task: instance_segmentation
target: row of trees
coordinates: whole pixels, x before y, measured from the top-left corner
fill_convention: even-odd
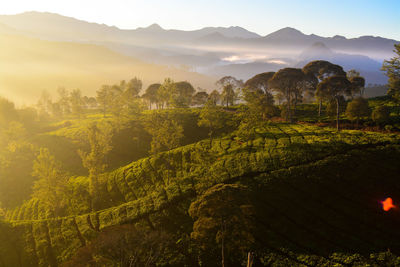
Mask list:
[[[319,106],[318,114],[320,117],[324,103],[331,110],[335,104],[336,112],[337,128],[339,128],[339,115],[346,98],[352,99],[357,96],[362,97],[365,89],[365,80],[356,70],[351,70],[346,73],[341,66],[322,60],[317,60],[309,63],[301,69],[293,68],[284,68],[276,72],[268,72],[259,74],[244,82],[228,75],[217,81],[219,91],[215,90],[210,93],[203,91],[196,91],[190,83],[185,81],[175,82],[168,77],[162,84],[151,84],[141,95],[142,81],[136,77],[127,82],[123,81],[114,85],[103,85],[97,92],[97,97],[82,96],[81,91],[76,89],[69,92],[63,88],[58,89],[59,99],[53,103],[48,93],[44,92],[38,103],[38,113],[59,116],[73,114],[79,117],[83,114],[83,110],[87,108],[100,108],[105,116],[110,113],[118,118],[125,114],[136,113],[144,109],[144,100],[147,104],[149,109],[179,108],[193,106],[203,106],[208,101],[228,107],[238,100],[245,101],[254,110],[258,105],[261,113],[260,118],[265,119],[277,110],[273,108],[275,101],[281,106],[282,110],[281,115],[288,121],[293,121],[293,117],[296,113],[297,105],[306,99],[316,100]],[[400,99],[399,78],[399,61],[400,49],[399,45],[395,45],[395,52],[399,55],[385,62],[382,69],[389,77],[389,94],[395,99]]]

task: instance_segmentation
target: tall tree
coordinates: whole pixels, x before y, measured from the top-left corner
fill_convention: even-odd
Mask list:
[[[369,116],[370,115],[370,111],[368,103],[368,100],[360,97],[354,99],[349,103],[348,104],[346,110],[346,116],[351,120],[356,120],[357,127],[358,127],[360,118]]]
[[[84,110],[83,105],[83,101],[82,94],[80,89],[75,89],[70,92],[70,100],[71,110],[73,114],[79,118],[81,118],[83,114]]]
[[[388,77],[388,95],[392,96],[399,104],[400,102],[400,44],[395,44],[395,48],[394,51],[396,55],[392,58],[389,60],[385,60],[383,64],[382,69]]]
[[[128,99],[135,98],[137,98],[138,97],[143,85],[141,80],[139,78],[135,77],[129,81],[124,87],[124,92]]]
[[[158,91],[162,85],[158,83],[156,83],[154,84],[149,85],[142,97],[148,101],[149,103],[149,108],[151,109],[152,104],[155,103],[158,109],[159,102],[158,93]]]
[[[221,107],[216,105],[213,100],[209,100],[202,109],[200,113],[198,124],[200,126],[209,128],[210,146],[211,148],[212,144],[213,137],[216,131],[224,127],[226,119],[224,115],[224,111]]]
[[[349,81],[350,81],[352,85],[351,90],[351,97],[352,99],[358,94],[360,98],[361,97],[363,96],[364,92],[365,83],[365,79],[361,76],[360,77],[360,72],[357,71],[353,69],[348,71],[347,72],[347,77]]]
[[[168,108],[171,104],[172,96],[174,94],[175,90],[175,84],[173,80],[169,78],[166,78],[163,83],[157,91],[157,97],[159,101],[161,108],[164,108],[165,104]]]
[[[52,104],[53,104],[50,94],[45,90],[43,90],[37,104],[38,111],[38,115],[41,121],[42,120],[46,120],[49,118]]]
[[[237,258],[238,251],[243,258],[246,258],[246,254],[251,248],[254,241],[254,237],[252,231],[254,227],[253,216],[253,207],[249,199],[247,188],[241,185],[233,184],[217,184],[208,190],[195,201],[191,205],[189,211],[190,216],[195,220],[191,237],[198,242],[203,250],[213,250],[215,241],[220,248],[221,254],[221,262],[222,266],[227,266],[229,262],[229,258]]]
[[[317,91],[317,95],[320,97],[324,97],[336,101],[337,109],[336,120],[337,130],[339,131],[340,108],[340,98],[351,94],[351,84],[349,80],[348,80],[346,76],[332,76],[325,79],[318,84]]]
[[[86,152],[87,151],[79,150],[78,152],[82,160],[82,163],[85,168],[88,169],[89,175],[89,191],[91,198],[91,208],[93,211],[98,209],[100,202],[98,198],[100,194],[100,175],[106,167],[105,161],[105,157],[112,148],[111,144],[111,140],[113,135],[113,131],[112,127],[108,124],[92,123],[87,127],[86,131],[86,135],[90,150]]]
[[[7,99],[2,97],[0,97],[0,130],[1,128],[1,127],[5,127],[7,126],[9,122],[13,121],[18,120],[18,113],[15,107],[15,104]]]
[[[58,93],[58,102],[60,106],[63,116],[64,116],[70,113],[71,112],[70,108],[69,97],[69,92],[63,87],[59,87],[57,91]]]
[[[226,105],[228,107],[229,105],[233,105],[239,93],[238,90],[243,87],[243,81],[235,78],[231,76],[225,76],[216,82],[217,86],[219,86],[222,90],[221,96],[222,100]]]
[[[61,167],[61,163],[55,160],[54,156],[50,154],[49,150],[46,148],[41,148],[39,154],[33,164],[33,171],[32,175],[38,178],[33,187],[33,197],[40,199],[46,206],[50,208],[53,216],[61,216],[61,210],[63,205],[64,193],[66,188],[67,182],[67,175],[62,171]]]
[[[243,90],[244,99],[247,103],[247,107],[237,113],[240,123],[238,131],[238,135],[247,139],[255,136],[256,130],[258,127],[264,123],[266,119],[272,117],[275,111],[274,106],[274,102],[273,95],[268,92],[264,93],[261,89],[252,90],[247,87],[246,86]]]
[[[145,128],[152,136],[151,148],[150,153],[155,154],[162,151],[166,150],[170,150],[175,148],[179,146],[181,139],[184,137],[183,132],[183,128],[169,113],[153,112],[145,123]]]
[[[108,85],[103,85],[100,89],[96,91],[97,94],[96,98],[99,105],[103,113],[103,116],[105,119],[107,112],[111,106],[112,102],[112,100],[111,87]]]
[[[197,92],[192,98],[192,100],[191,104],[197,106],[203,106],[207,101],[209,97],[208,93],[204,91],[199,91],[201,92]]]
[[[306,80],[306,76],[304,72],[300,69],[292,68],[285,68],[280,70],[276,73],[273,76],[269,81],[269,86],[271,86],[275,91],[284,95],[286,102],[286,121],[292,121],[292,107],[291,109],[293,99],[296,92],[301,85]]]
[[[216,105],[221,101],[221,97],[220,93],[216,90],[213,90],[210,94],[208,99],[214,103],[214,105]]]
[[[190,105],[192,98],[193,94],[195,93],[195,89],[193,87],[190,83],[185,81],[180,81],[182,82],[176,82],[173,87],[173,91],[171,95],[171,102],[174,107],[187,107]]]
[[[110,89],[110,97],[111,101],[110,110],[112,114],[118,122],[119,122],[122,115],[123,115],[124,109],[126,106],[126,99],[124,95],[123,87],[122,87],[118,85],[112,85]]]
[[[264,72],[266,73],[261,73],[256,75],[245,82],[244,87],[248,87],[249,89],[254,91],[261,90],[265,93],[270,93],[271,95],[271,91],[268,83],[275,73],[276,72]]]
[[[315,60],[317,61],[312,61],[307,64],[303,67],[303,72],[308,75],[312,75],[318,79],[318,83],[327,78],[331,76],[346,76],[346,73],[341,66],[332,63],[327,61],[321,60]],[[319,108],[318,115],[321,116],[322,104],[322,102],[327,99],[320,98],[323,96],[320,96],[316,95],[319,104]]]

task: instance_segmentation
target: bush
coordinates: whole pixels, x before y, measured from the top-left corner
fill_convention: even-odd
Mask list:
[[[395,126],[389,125],[385,125],[384,129],[389,132],[393,131],[394,127]]]
[[[357,120],[357,125],[360,118],[369,116],[370,114],[369,106],[368,104],[368,100],[365,99],[360,97],[353,100],[347,105],[346,111],[346,115],[351,121]]]
[[[384,105],[380,105],[382,106],[377,106],[372,113],[372,120],[378,125],[382,125],[388,123],[390,120],[390,108]]]

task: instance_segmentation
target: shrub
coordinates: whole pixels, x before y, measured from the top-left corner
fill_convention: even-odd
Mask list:
[[[353,100],[347,105],[346,111],[346,115],[351,121],[357,120],[357,126],[360,119],[360,118],[369,116],[370,112],[368,104],[368,100],[365,99],[360,97]]]
[[[382,125],[388,123],[390,119],[390,108],[384,105],[380,105],[382,106],[377,106],[372,113],[372,120],[378,125]]]

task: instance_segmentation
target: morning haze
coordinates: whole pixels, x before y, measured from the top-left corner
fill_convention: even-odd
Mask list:
[[[186,1],[180,0],[116,1],[29,1],[17,0],[3,4],[0,19],[0,266],[82,266],[149,267],[158,266],[215,267],[247,266],[400,266],[400,239],[398,235],[400,195],[400,37],[398,15],[400,5],[395,1],[315,1],[241,1]]]

